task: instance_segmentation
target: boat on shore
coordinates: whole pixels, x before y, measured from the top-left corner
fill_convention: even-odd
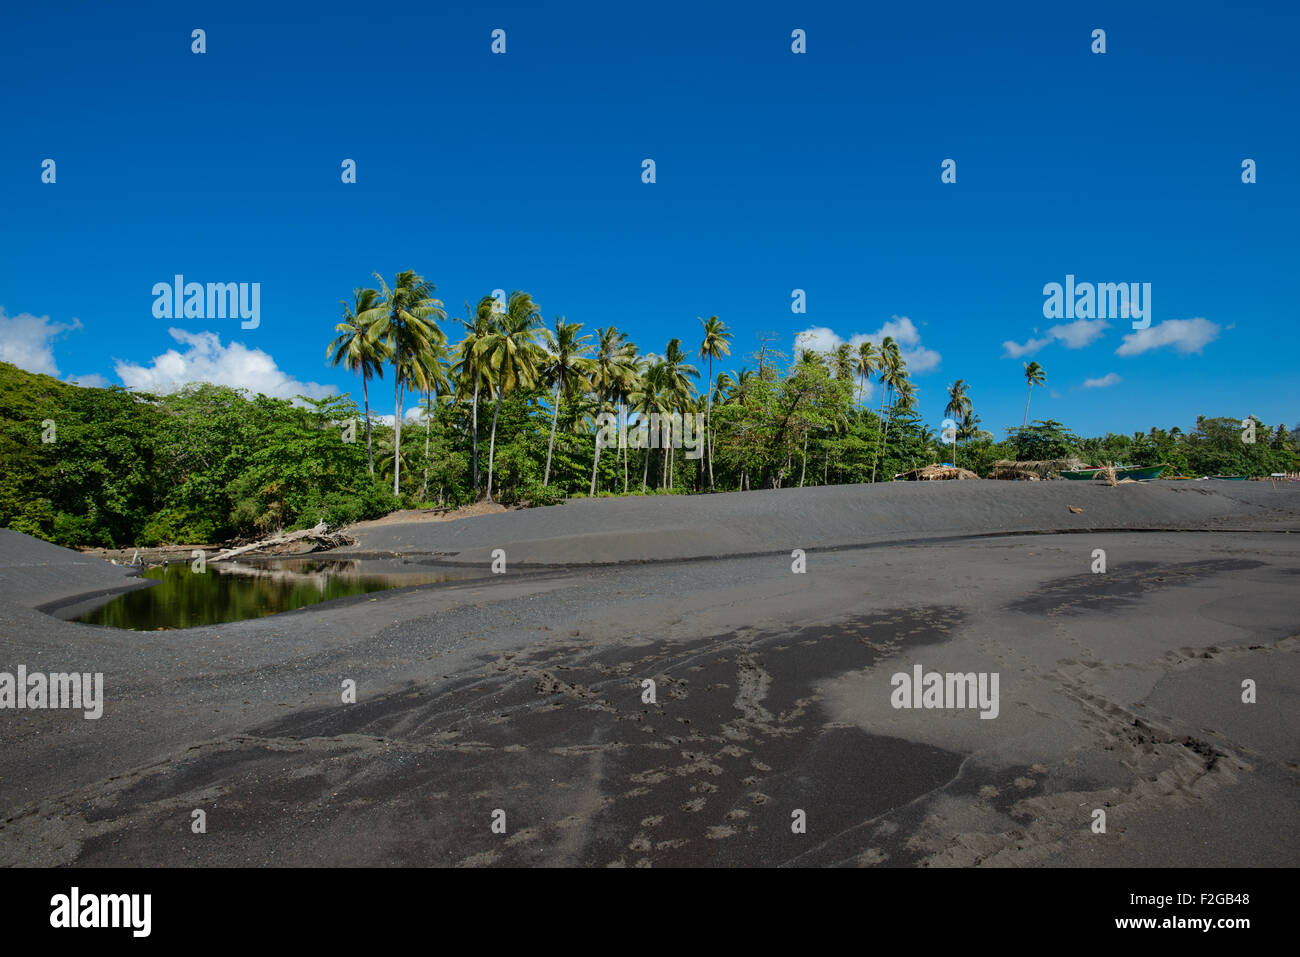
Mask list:
[[[1207,477],[1214,480],[1241,481],[1247,481],[1250,476],[1240,475],[1212,475]]]
[[[1169,466],[1165,464],[1143,467],[1115,467],[1114,476],[1117,481],[1128,479],[1136,481],[1144,481],[1156,479]],[[1104,467],[1098,466],[1071,470],[1063,470],[1059,473],[1062,478],[1072,480],[1106,480],[1108,470]]]

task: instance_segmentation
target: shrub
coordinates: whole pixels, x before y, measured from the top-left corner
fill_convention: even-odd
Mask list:
[[[221,537],[220,531],[213,522],[188,509],[162,509],[148,518],[135,538],[134,544],[141,546],[212,543]]]
[[[512,497],[512,501],[526,504],[529,508],[561,504],[566,500],[567,496],[562,490],[555,486],[544,486],[535,480],[523,482]]]

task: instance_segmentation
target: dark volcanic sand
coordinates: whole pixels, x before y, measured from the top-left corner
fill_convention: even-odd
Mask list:
[[[593,502],[449,522],[369,528],[356,549],[475,563],[505,547],[508,574],[343,599],[278,616],[180,632],[133,634],[60,621],[35,607],[133,583],[126,570],[0,530],[0,671],[104,671],[105,717],[88,722],[79,713],[0,710],[0,864],[1004,865],[1294,865],[1300,845],[1300,624],[1300,518],[1300,489],[1257,483],[1174,483],[1106,488],[1073,483],[952,482]],[[1000,716],[982,721],[975,710],[893,710],[889,677],[918,663],[927,670],[1000,674]],[[807,549],[808,573],[791,574],[791,548]],[[358,682],[358,704],[340,704],[342,679]],[[1244,678],[1258,682],[1258,704],[1240,703]],[[1107,810],[1107,833],[1090,832],[1093,808]],[[207,812],[207,834],[190,833],[192,810]],[[643,679],[656,680],[658,704],[642,703]],[[1107,551],[1107,573],[1090,572],[1095,548]],[[491,832],[493,810],[505,810],[506,834]],[[808,833],[791,833],[793,811],[804,811]]]

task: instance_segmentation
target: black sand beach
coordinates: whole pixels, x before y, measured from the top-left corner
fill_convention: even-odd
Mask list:
[[[701,496],[589,501],[458,521],[365,528],[348,554],[399,554],[411,561],[485,564],[504,548],[507,573],[342,599],[271,617],[179,631],[132,633],[62,621],[40,610],[89,594],[142,586],[125,568],[0,530],[0,670],[103,672],[106,702],[99,721],[71,711],[0,710],[0,863],[11,865],[846,865],[855,866],[1294,865],[1300,848],[1300,488],[1259,483],[1004,483],[983,481],[826,487]],[[919,664],[927,671],[999,675],[998,716],[985,720],[976,709],[894,709],[890,678]],[[807,573],[792,574],[792,549],[806,550]],[[356,681],[357,703],[340,703],[343,680]],[[206,812],[207,833],[191,832],[193,810]],[[1257,683],[1257,704],[1242,703],[1244,680]],[[1106,833],[1093,833],[1094,810],[1106,811]],[[654,680],[657,703],[642,702],[644,680]],[[1105,550],[1106,572],[1094,574],[1095,549]]]

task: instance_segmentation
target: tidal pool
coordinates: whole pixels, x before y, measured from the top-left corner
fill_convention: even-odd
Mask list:
[[[78,608],[65,616],[81,622],[132,630],[180,629],[266,616],[337,598],[406,586],[485,577],[485,571],[469,568],[434,567],[395,560],[288,558],[284,559],[207,564],[205,573],[192,572],[190,563],[176,563],[144,570],[143,577],[158,580],[158,584],[124,593],[86,612]]]

